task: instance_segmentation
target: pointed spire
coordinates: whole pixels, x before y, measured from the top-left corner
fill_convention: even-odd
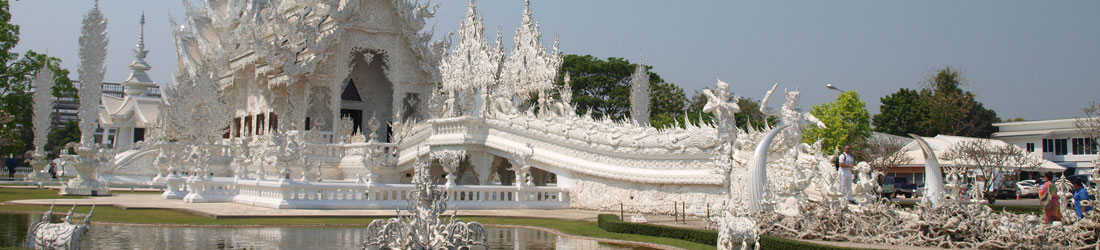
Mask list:
[[[139,35],[138,45],[138,48],[143,49],[144,47],[144,27],[146,23],[145,15],[143,11],[139,22],[141,27]]]
[[[134,52],[135,60],[130,64],[131,72],[130,76],[122,83],[126,95],[147,96],[151,93],[149,88],[157,86],[146,73],[146,71],[152,69],[145,60],[145,59],[149,52],[148,50],[145,50],[144,35],[144,28],[146,21],[144,11],[139,19],[140,29],[139,37]]]

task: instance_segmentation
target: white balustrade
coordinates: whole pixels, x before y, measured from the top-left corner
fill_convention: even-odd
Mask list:
[[[409,193],[416,188],[414,184],[378,184],[370,185],[351,182],[319,182],[236,180],[226,177],[190,179],[186,184],[187,194],[182,200],[193,203],[218,202],[231,202],[248,205],[284,209],[288,208],[299,209],[403,209],[408,205],[407,201]],[[512,209],[519,208],[552,209],[569,208],[568,191],[564,188],[549,186],[522,186],[455,185],[450,187],[440,186],[440,191],[446,192],[449,197],[448,205],[464,209]],[[172,187],[180,182],[181,178],[169,180],[170,193]]]

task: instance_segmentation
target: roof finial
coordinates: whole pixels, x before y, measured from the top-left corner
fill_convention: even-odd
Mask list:
[[[99,8],[99,0],[95,0],[94,3],[94,8],[97,9]]]
[[[146,23],[144,11],[143,11],[139,22],[141,27],[140,29],[139,40],[139,46],[144,47],[144,27]]]

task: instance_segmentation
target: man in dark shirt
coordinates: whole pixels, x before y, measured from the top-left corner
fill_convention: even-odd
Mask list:
[[[13,157],[10,157],[13,155],[9,155],[9,157],[7,161],[6,162],[6,166],[8,169],[9,174],[8,177],[13,179],[16,171],[16,168],[19,164],[19,160]]]

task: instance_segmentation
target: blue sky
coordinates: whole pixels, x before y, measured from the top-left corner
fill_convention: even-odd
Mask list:
[[[1100,99],[1100,1],[721,1],[535,0],[532,4],[536,20],[540,22],[548,46],[558,34],[563,52],[575,54],[589,54],[599,57],[624,57],[634,62],[640,57],[665,79],[683,87],[688,94],[714,84],[717,78],[731,83],[734,92],[757,99],[776,81],[783,87],[802,89],[802,108],[833,100],[838,93],[824,88],[825,83],[833,83],[842,89],[859,91],[872,114],[878,112],[879,98],[903,88],[919,88],[925,77],[948,65],[962,69],[970,83],[963,88],[977,93],[979,100],[1003,118],[1048,119],[1082,116],[1081,107]],[[182,20],[184,14],[181,1],[103,0],[100,5],[109,22],[111,42],[109,49],[107,80],[118,82],[126,77],[138,31],[138,20],[143,10],[147,15],[146,39],[152,78],[164,85],[176,70],[175,50],[168,24],[168,14]],[[92,7],[93,1],[54,0],[12,1],[12,22],[21,25],[21,41],[15,52],[31,49],[60,57],[73,74],[78,63],[77,46],[82,15]],[[488,33],[495,33],[499,26],[504,32],[506,45],[511,46],[511,36],[521,17],[523,1],[480,1],[479,10],[484,16]],[[437,1],[442,5],[433,21],[437,37],[457,29],[468,1]]]

